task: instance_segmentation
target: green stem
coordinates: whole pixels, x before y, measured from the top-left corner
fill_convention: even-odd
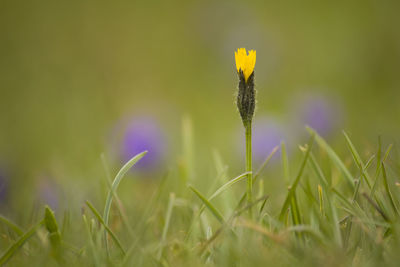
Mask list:
[[[246,172],[250,172],[247,176],[247,202],[250,204],[252,201],[252,183],[253,185],[252,178],[252,141],[251,143],[252,135],[252,126],[250,121],[245,128],[246,142]],[[252,212],[251,207],[249,210],[251,216]]]

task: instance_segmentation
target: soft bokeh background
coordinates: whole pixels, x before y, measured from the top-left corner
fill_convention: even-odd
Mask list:
[[[0,190],[1,212],[19,221],[34,216],[36,209],[46,202],[55,209],[70,209],[77,212],[85,199],[94,198],[103,201],[106,177],[101,155],[113,175],[129,156],[147,148],[150,158],[136,167],[124,187],[131,202],[145,198],[150,184],[170,170],[174,175],[185,153],[181,122],[186,120],[187,128],[193,127],[193,177],[195,185],[215,176],[213,158],[217,151],[229,168],[230,176],[239,174],[244,166],[242,125],[234,102],[237,83],[233,52],[240,47],[257,50],[256,79],[258,98],[254,134],[255,164],[261,162],[274,146],[285,140],[291,157],[299,153],[297,147],[308,139],[304,124],[310,124],[332,143],[339,154],[347,149],[340,130],[348,131],[362,152],[375,149],[378,135],[382,135],[384,143],[397,143],[400,130],[400,74],[400,1],[349,1],[51,1],[0,1]]]

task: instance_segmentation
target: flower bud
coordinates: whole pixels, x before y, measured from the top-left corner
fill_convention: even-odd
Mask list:
[[[254,70],[256,59],[256,50],[250,50],[248,56],[245,48],[239,48],[235,53],[235,58],[237,70],[239,78],[239,82],[237,100],[237,106],[243,122],[244,126],[247,127],[250,125],[254,115],[255,105],[255,95],[256,93],[254,87]]]

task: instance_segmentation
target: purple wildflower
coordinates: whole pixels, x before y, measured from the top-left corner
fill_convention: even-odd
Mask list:
[[[121,151],[122,158],[125,162],[129,160],[138,153],[148,150],[148,154],[135,165],[135,169],[146,170],[153,170],[160,166],[163,160],[165,149],[165,136],[159,124],[153,118],[145,117],[136,117],[129,121],[123,135]]]
[[[300,115],[300,119],[303,124],[308,125],[314,129],[323,136],[326,136],[332,133],[337,127],[341,116],[339,107],[337,106],[335,102],[325,97],[319,96],[308,96],[302,100],[300,104],[296,113]]]

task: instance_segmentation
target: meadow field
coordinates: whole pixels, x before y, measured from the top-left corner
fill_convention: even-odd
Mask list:
[[[0,1],[0,266],[340,266],[399,266],[400,258],[400,123],[400,30],[400,2],[364,0],[326,2],[322,1],[177,1],[6,1]]]

